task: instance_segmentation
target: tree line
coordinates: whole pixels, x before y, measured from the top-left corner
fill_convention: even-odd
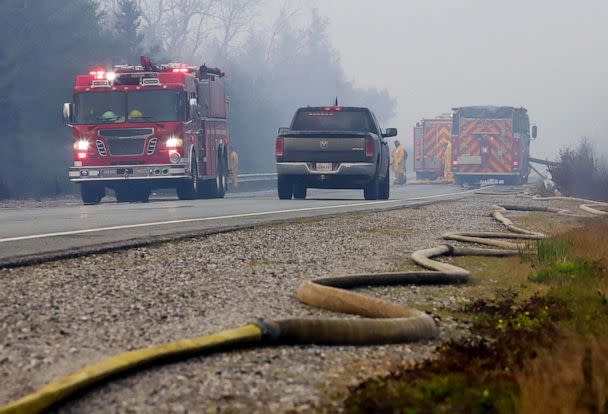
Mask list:
[[[328,21],[315,10],[295,0],[285,0],[273,21],[259,15],[264,2],[247,0],[2,0],[0,8],[0,198],[48,196],[77,190],[67,179],[67,168],[72,162],[72,133],[61,121],[61,103],[70,101],[75,76],[95,67],[138,62],[140,54],[148,54],[158,62],[183,61],[189,64],[219,66],[227,73],[226,81],[230,97],[231,137],[240,155],[242,172],[273,171],[273,144],[277,128],[286,125],[297,106],[329,104],[336,95],[343,104],[373,106],[382,120],[389,120],[396,104],[387,91],[358,89],[348,81],[328,35]]]

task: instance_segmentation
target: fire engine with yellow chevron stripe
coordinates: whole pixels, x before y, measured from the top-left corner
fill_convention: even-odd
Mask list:
[[[453,108],[451,133],[452,171],[456,184],[475,184],[485,180],[497,180],[505,184],[516,185],[527,183],[530,169],[529,162],[529,154],[530,140],[537,137],[537,128],[534,124],[531,128],[529,117],[526,109],[522,107],[500,106],[469,106]]]
[[[221,78],[225,75],[219,69],[175,63],[155,65],[146,57],[141,57],[141,64],[136,66],[120,65],[110,69],[98,68],[85,75],[77,76],[74,88],[73,102],[64,104],[63,111],[65,123],[73,129],[74,163],[69,169],[69,180],[80,184],[83,203],[98,204],[109,189],[114,190],[118,202],[146,202],[153,188],[175,188],[180,199],[223,197],[226,191],[230,149],[228,125],[228,103]]]
[[[434,180],[444,176],[446,150],[450,142],[451,138],[452,119],[451,114],[444,114],[434,118],[424,119],[416,124],[414,128],[414,170],[416,174],[416,180],[425,179]]]

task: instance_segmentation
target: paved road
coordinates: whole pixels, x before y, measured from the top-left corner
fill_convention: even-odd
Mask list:
[[[183,201],[172,199],[153,199],[148,203],[103,203],[99,205],[87,205],[75,204],[49,208],[20,208],[0,210],[0,266],[10,264],[22,259],[30,260],[33,256],[66,255],[98,248],[102,250],[119,245],[124,246],[173,237],[177,234],[200,233],[293,219],[315,217],[342,213],[392,208],[472,195],[472,189],[468,192],[454,185],[411,185],[392,188],[391,200],[382,201],[366,201],[362,199],[362,191],[346,190],[309,190],[309,197],[305,200],[278,200],[275,191],[263,191],[230,195],[226,199]]]

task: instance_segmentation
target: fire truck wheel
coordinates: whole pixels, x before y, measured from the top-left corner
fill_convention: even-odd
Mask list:
[[[380,183],[379,188],[378,198],[382,200],[388,200],[390,196],[390,176],[388,166],[387,169],[386,174],[385,176]]]
[[[294,199],[305,199],[307,195],[307,187],[303,185],[299,184],[297,184],[293,186],[293,195]]]
[[[286,177],[279,175],[277,179],[277,187],[279,199],[284,200],[290,200],[293,195],[293,185],[290,179]]]
[[[181,200],[193,200],[199,196],[199,189],[200,181],[198,177],[198,165],[195,159],[195,155],[193,154],[193,159],[191,163],[191,178],[185,180],[178,185],[176,190],[178,198]]]
[[[222,159],[218,160],[218,168],[216,180],[216,189],[215,198],[224,198],[226,192],[227,186],[227,175],[228,171],[225,156],[223,156]]]
[[[81,197],[84,204],[98,204],[105,195],[105,187],[99,185],[94,183],[81,183]]]

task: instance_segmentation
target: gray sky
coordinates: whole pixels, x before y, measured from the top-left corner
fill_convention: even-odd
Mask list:
[[[603,154],[608,154],[608,1],[604,0],[512,0],[508,1],[442,0],[314,0],[321,14],[330,18],[331,39],[340,56],[347,77],[360,87],[387,88],[398,101],[397,115],[383,125],[400,128],[402,139],[410,140],[412,126],[421,118],[449,111],[451,107],[474,104],[520,105],[528,108],[531,120],[539,125],[539,138],[532,144],[532,154],[539,156],[555,156],[559,148],[584,136],[591,137]]]

